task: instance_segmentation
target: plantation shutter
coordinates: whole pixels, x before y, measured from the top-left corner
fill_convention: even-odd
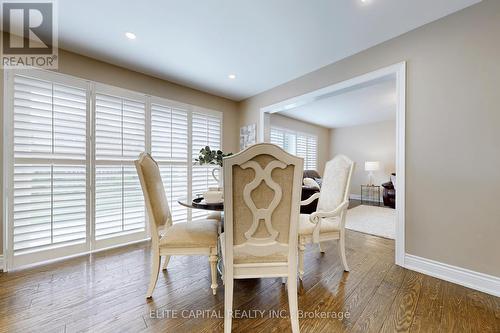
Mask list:
[[[208,146],[213,150],[221,149],[221,131],[222,121],[220,115],[192,112],[192,158],[193,162],[198,157],[200,149]],[[218,182],[212,177],[212,170],[218,167],[215,165],[194,165],[192,171],[191,190],[193,198],[204,193],[210,187],[215,187],[219,186]],[[206,218],[207,213],[200,210],[192,210],[192,219],[194,220]]]
[[[282,148],[283,149],[285,149],[285,135],[284,131],[281,130],[274,127],[272,127],[270,133],[270,142]]]
[[[56,73],[38,70],[7,72],[6,77],[5,123],[9,124],[5,138],[7,159],[5,172],[8,177],[6,185],[7,269],[127,243],[147,238],[146,217],[143,196],[134,162],[143,151],[150,151],[158,163],[174,221],[179,222],[206,217],[202,211],[191,211],[179,205],[177,200],[205,192],[209,187],[218,185],[211,175],[214,166],[198,166],[194,161],[200,149],[208,145],[214,149],[221,149],[222,117],[220,113],[133,92]]]
[[[174,222],[186,222],[188,218],[188,212],[186,208],[178,204],[178,199],[187,198],[188,188],[188,114],[186,110],[169,106],[168,103],[151,103],[151,139],[152,155],[159,165],[162,179],[171,211],[172,217]]]
[[[145,105],[144,100],[128,98],[101,93],[98,88],[95,98],[95,236],[96,240],[124,235],[145,230],[145,213],[143,195],[133,161],[145,150]]]
[[[296,155],[303,158],[304,160],[304,170],[308,170],[307,150],[307,136],[303,135],[297,135],[296,144]]]
[[[307,169],[312,170],[317,170],[317,152],[318,148],[317,141],[317,137],[315,136],[308,136],[307,139],[307,146],[306,165]]]
[[[309,135],[301,134],[297,134],[296,145],[296,155],[304,159],[304,170],[316,170],[317,166],[317,137]]]
[[[40,257],[25,253],[74,246],[80,250],[87,240],[87,199],[86,194],[87,168],[86,143],[87,109],[86,88],[57,83],[23,75],[15,74],[13,78],[13,153],[14,157],[12,191],[13,198],[12,217],[12,246],[15,266],[54,257],[49,255]]]

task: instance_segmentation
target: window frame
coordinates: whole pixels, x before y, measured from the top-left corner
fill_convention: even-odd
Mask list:
[[[4,271],[27,265],[65,258],[141,241],[147,240],[150,234],[147,211],[145,207],[145,230],[119,236],[96,240],[95,229],[95,175],[97,163],[95,158],[96,94],[101,93],[134,100],[139,100],[144,103],[145,117],[145,151],[151,153],[151,103],[186,110],[188,118],[188,146],[186,167],[187,167],[187,194],[188,199],[192,198],[192,173],[195,163],[193,159],[192,134],[192,116],[193,112],[215,116],[220,120],[220,147],[224,149],[223,140],[223,112],[184,103],[131,90],[62,73],[34,68],[20,70],[16,69],[5,70],[3,83],[4,100],[3,104],[4,110],[3,126],[4,132],[3,157],[3,203],[2,201]],[[14,82],[15,74],[48,81],[53,83],[66,85],[86,89],[86,158],[85,162],[86,178],[86,240],[83,244],[55,247],[14,256],[13,243],[13,229],[14,217],[13,212],[14,176],[14,93],[15,89]],[[191,210],[188,210],[188,222],[191,218]],[[125,162],[134,167],[133,160]]]
[[[319,139],[317,135],[310,133],[300,131],[296,131],[285,128],[278,126],[271,125],[269,133],[270,133],[274,130],[283,132],[283,143],[285,147],[286,143],[286,135],[293,135],[295,143],[295,153],[292,154],[297,155],[297,140],[298,136],[302,136],[306,137],[306,156],[308,148],[307,149],[308,142],[307,144],[309,138],[314,138],[316,143],[315,152],[315,156],[314,163],[317,170],[318,166],[319,144],[318,146]],[[308,160],[307,156],[304,159],[304,170],[306,170]],[[270,137],[269,140],[272,144]],[[285,148],[282,149],[286,150],[288,152]]]

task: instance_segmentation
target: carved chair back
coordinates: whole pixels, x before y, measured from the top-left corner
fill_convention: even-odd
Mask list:
[[[224,159],[224,169],[225,222],[224,220],[225,235],[226,261],[238,263],[288,262],[289,256],[296,254],[300,195],[302,177],[303,159],[289,154],[277,146],[266,143],[254,145],[239,153]]]

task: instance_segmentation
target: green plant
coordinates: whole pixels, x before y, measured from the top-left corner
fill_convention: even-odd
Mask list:
[[[201,165],[208,164],[213,165],[217,165],[222,167],[223,163],[223,158],[232,155],[232,153],[224,153],[220,150],[211,150],[209,146],[207,146],[201,149],[200,149],[198,158],[194,160],[197,162]]]

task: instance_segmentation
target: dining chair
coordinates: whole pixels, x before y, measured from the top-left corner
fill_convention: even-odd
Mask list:
[[[152,265],[150,283],[147,292],[147,298],[151,298],[158,279],[161,257],[165,257],[164,269],[166,269],[171,255],[207,255],[209,259],[212,281],[211,286],[214,296],[216,292],[217,286],[216,264],[218,258],[217,254],[218,222],[214,220],[205,220],[173,223],[159,168],[155,160],[148,153],[142,153],[135,162],[145,200],[148,215],[151,237]]]
[[[225,297],[224,328],[225,333],[231,332],[234,279],[287,277],[288,297],[292,331],[299,332],[297,291],[297,238],[303,165],[303,159],[289,154],[274,144],[263,143],[254,145],[232,156],[225,158],[223,162],[224,182],[224,232],[221,236],[224,270]]]
[[[349,202],[350,185],[355,163],[347,157],[343,155],[337,155],[333,159],[326,163],[322,183],[321,191],[314,194],[306,200],[301,201],[301,205],[307,205],[319,198],[316,211],[310,214],[300,214],[299,231],[299,276],[302,281],[304,273],[304,253],[306,244],[311,243],[317,243],[322,253],[320,242],[334,240],[338,240],[338,246],[343,266],[345,271],[349,271],[345,253],[345,220]]]

